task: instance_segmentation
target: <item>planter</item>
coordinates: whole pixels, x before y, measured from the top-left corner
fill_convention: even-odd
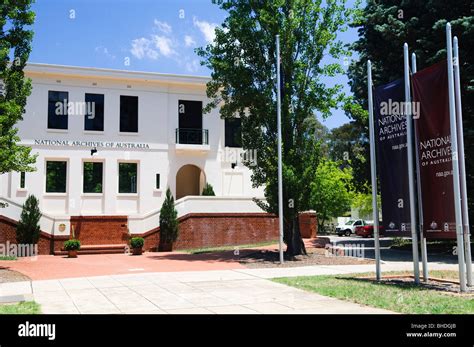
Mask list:
[[[173,247],[173,243],[171,242],[160,242],[159,244],[158,251],[161,252],[171,252]]]
[[[143,251],[144,250],[140,247],[141,248],[132,248],[132,255],[142,255]]]
[[[77,250],[68,250],[68,258],[77,258]]]

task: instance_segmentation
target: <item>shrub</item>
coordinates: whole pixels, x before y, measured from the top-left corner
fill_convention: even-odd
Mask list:
[[[79,240],[75,239],[70,239],[64,243],[64,249],[68,251],[77,250],[79,250],[81,245]]]
[[[178,236],[178,227],[177,212],[174,206],[174,198],[169,188],[168,188],[166,192],[166,197],[164,202],[160,211],[160,242],[170,243],[175,242]]]
[[[17,225],[16,232],[16,239],[19,244],[35,244],[39,241],[40,229],[39,222],[41,217],[41,213],[39,209],[39,200],[33,195],[29,195],[26,200],[22,208],[20,219]]]
[[[130,241],[131,248],[142,248],[144,244],[144,239],[141,237],[132,237]]]
[[[215,196],[215,193],[211,184],[207,183],[206,183],[204,187],[202,192],[202,196]]]

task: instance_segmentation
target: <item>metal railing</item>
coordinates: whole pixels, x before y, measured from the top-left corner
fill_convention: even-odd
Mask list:
[[[209,143],[208,129],[200,129],[180,128],[176,128],[175,138],[176,144],[182,144],[203,145],[208,145]]]

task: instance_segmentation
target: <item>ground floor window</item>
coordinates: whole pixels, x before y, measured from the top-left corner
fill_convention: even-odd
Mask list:
[[[67,161],[46,161],[46,193],[66,193],[67,171]]]
[[[119,193],[137,193],[137,170],[138,166],[137,163],[127,163],[123,162],[119,164]]]
[[[83,169],[83,193],[102,193],[103,187],[103,162],[84,162]]]

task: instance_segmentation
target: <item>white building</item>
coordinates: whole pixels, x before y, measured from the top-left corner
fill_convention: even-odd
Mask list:
[[[250,179],[251,171],[239,163],[239,121],[226,121],[220,118],[218,110],[202,115],[202,106],[207,104],[206,91],[207,77],[203,77],[37,64],[28,64],[25,75],[32,79],[33,88],[28,100],[24,120],[18,124],[20,138],[37,156],[35,172],[22,173],[14,172],[0,176],[0,199],[10,205],[0,213],[18,221],[20,207],[28,195],[33,194],[39,198],[41,210],[44,215],[41,224],[42,230],[53,235],[70,235],[69,221],[71,216],[128,216],[128,229],[133,233],[143,233],[157,226],[157,217],[168,186],[177,200],[177,208],[181,215],[197,210],[205,212],[261,212],[250,198],[263,196],[263,190],[252,188]],[[186,198],[186,196],[199,196],[205,183],[212,184],[217,198]],[[258,161],[257,153],[247,153],[254,162]]]

